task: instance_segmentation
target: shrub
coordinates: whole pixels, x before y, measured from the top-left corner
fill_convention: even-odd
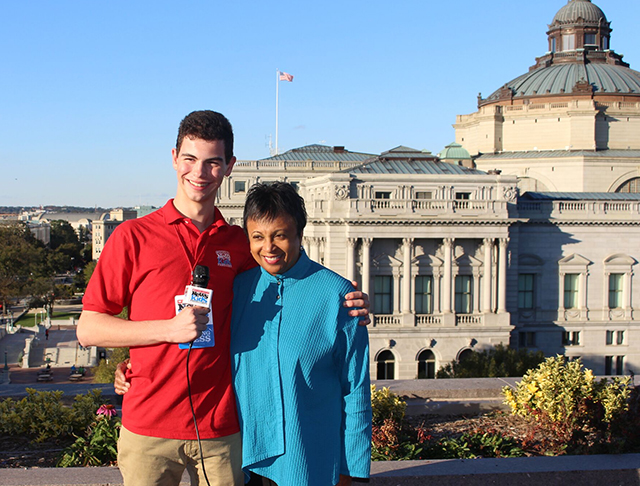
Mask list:
[[[629,420],[627,413],[631,391],[629,378],[596,381],[590,369],[584,368],[580,360],[568,361],[563,355],[546,359],[539,367],[526,373],[515,389],[507,387],[503,388],[504,400],[511,408],[513,414],[531,419],[536,426],[551,434],[550,438],[540,446],[542,452],[560,453],[567,452],[607,452],[602,449],[623,447],[614,436],[614,430],[619,429],[620,421]]]
[[[415,427],[404,420],[406,407],[406,403],[399,397],[387,388],[377,390],[373,384],[371,390],[373,415],[372,438],[372,461],[398,460],[472,458],[479,457],[517,457],[525,454],[514,439],[505,437],[495,431],[482,431],[478,430],[471,433],[464,434],[459,438],[451,438],[436,440],[431,436],[423,424]]]
[[[27,396],[18,401],[9,398],[0,402],[0,433],[10,436],[24,436],[29,438],[34,442],[41,442],[53,438],[71,436],[74,432],[84,430],[93,419],[95,412],[104,401],[99,390],[76,396],[75,401],[72,407],[65,406],[61,400],[63,391],[44,391],[38,392],[33,389],[27,388]]]
[[[479,352],[473,351],[460,361],[453,361],[442,366],[437,373],[437,378],[463,378],[486,377],[516,377],[523,376],[528,370],[537,367],[544,359],[544,355],[541,351],[535,352],[524,349],[515,349],[499,344],[493,348]]]
[[[405,417],[406,403],[398,396],[385,387],[379,390],[377,390],[375,385],[371,385],[371,400],[373,420],[373,425],[382,425],[388,419],[400,424]]]

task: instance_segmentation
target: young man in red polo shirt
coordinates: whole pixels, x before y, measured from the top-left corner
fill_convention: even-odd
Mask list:
[[[126,485],[178,485],[186,467],[194,484],[205,484],[204,468],[210,485],[241,485],[244,481],[241,466],[241,445],[230,372],[229,339],[233,280],[236,275],[256,265],[249,252],[247,241],[241,228],[227,224],[214,204],[217,191],[225,176],[229,176],[234,164],[232,127],[223,115],[210,111],[196,111],[182,120],[172,157],[177,176],[177,194],[163,208],[145,217],[122,223],[107,241],[85,295],[77,335],[82,346],[130,347],[131,368],[127,376],[131,384],[123,404],[123,425],[118,446],[118,462]],[[188,369],[191,392],[189,397],[186,373],[187,351],[177,345],[197,339],[209,323],[206,307],[188,307],[176,314],[175,302],[191,281],[196,264],[209,267],[215,346],[191,349]],[[351,294],[350,306],[368,305],[365,295],[359,292]],[[192,400],[202,446],[202,465],[190,404]],[[129,321],[115,317],[126,307],[129,311]],[[366,315],[368,311],[353,309],[354,315]]]

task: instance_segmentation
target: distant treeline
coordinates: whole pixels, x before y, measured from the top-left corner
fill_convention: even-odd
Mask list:
[[[18,207],[10,206],[0,206],[0,214],[18,214],[24,211],[30,211],[45,210],[49,212],[66,213],[82,213],[105,212],[110,210],[99,207],[88,207],[62,206],[48,205],[46,206],[22,206]]]

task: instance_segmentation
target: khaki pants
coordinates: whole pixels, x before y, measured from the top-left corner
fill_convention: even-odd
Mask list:
[[[192,486],[207,486],[200,458],[197,440],[181,440],[156,438],[135,434],[121,427],[118,445],[118,464],[126,486],[178,486],[185,468],[188,470]],[[206,474],[211,486],[241,486],[245,483],[241,465],[242,457],[240,432],[234,435],[213,439],[201,440]]]

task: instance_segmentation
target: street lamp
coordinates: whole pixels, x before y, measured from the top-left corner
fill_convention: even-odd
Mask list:
[[[4,371],[9,371],[9,368],[7,358],[7,352],[5,349],[4,354],[4,360],[5,362],[4,367]]]

